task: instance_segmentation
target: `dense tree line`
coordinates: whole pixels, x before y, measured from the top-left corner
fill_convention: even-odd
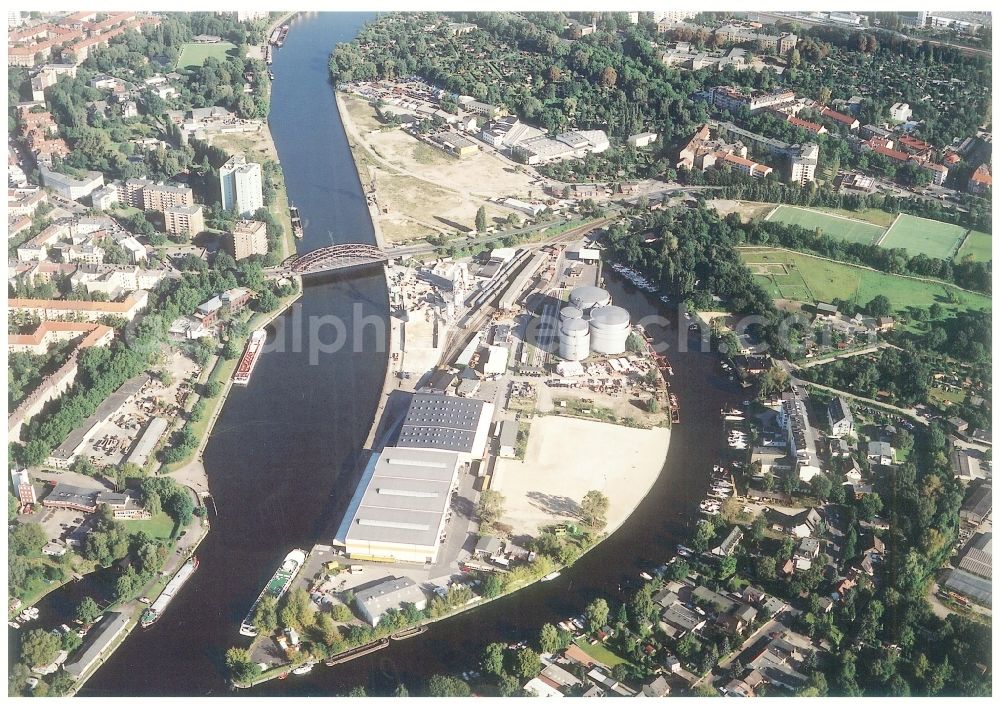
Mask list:
[[[931,368],[922,356],[907,350],[902,351],[890,348],[881,351],[872,359],[868,356],[847,358],[801,370],[800,374],[806,379],[823,385],[846,390],[858,395],[874,398],[879,391],[888,392],[893,403],[908,406],[927,402],[927,394],[930,388]]]

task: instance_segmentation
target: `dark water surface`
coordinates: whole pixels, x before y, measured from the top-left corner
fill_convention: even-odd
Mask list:
[[[202,566],[149,632],[136,631],[85,686],[82,695],[228,695],[222,664],[224,649],[247,640],[237,635],[240,621],[265,580],[288,550],[331,540],[325,527],[342,512],[355,484],[357,455],[370,428],[386,365],[386,353],[377,351],[374,330],[368,326],[356,353],[353,344],[310,365],[307,344],[294,353],[288,313],[275,324],[288,352],[270,351],[262,357],[248,388],[234,388],[205,452],[210,485],[220,513],[198,553]],[[471,670],[488,641],[533,638],[542,624],[577,614],[596,596],[623,597],[638,583],[638,573],[666,559],[677,542],[687,536],[723,437],[718,409],[739,399],[735,387],[716,373],[716,355],[671,352],[673,390],[680,399],[682,423],[673,429],[665,470],[633,516],[612,536],[553,581],[540,583],[496,602],[433,625],[427,633],[335,668],[317,667],[309,676],[294,676],[239,693],[258,695],[316,695],[337,693],[361,683],[372,692],[387,692],[403,681],[414,691],[432,673]],[[301,15],[294,23],[284,47],[277,52],[270,120],[291,200],[299,207],[306,224],[302,253],[333,242],[373,242],[372,227],[327,77],[327,58],[336,42],[350,40],[369,14]],[[299,305],[308,332],[308,316],[338,315],[350,326],[357,315],[387,316],[387,295],[381,274],[372,272],[310,283]],[[629,308],[634,319],[660,311],[658,303],[608,272],[609,286],[617,304]],[[653,334],[675,341],[678,334],[653,328]]]

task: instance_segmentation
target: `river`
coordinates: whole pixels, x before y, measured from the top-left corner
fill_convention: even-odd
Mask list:
[[[326,526],[342,512],[356,482],[358,453],[371,425],[387,362],[385,353],[377,350],[374,330],[365,327],[360,345],[320,355],[317,364],[309,364],[308,348],[293,351],[291,313],[277,320],[268,342],[285,341],[285,352],[273,350],[262,356],[249,386],[232,391],[205,451],[205,462],[219,514],[198,553],[202,565],[156,625],[147,632],[136,631],[84,687],[82,696],[228,695],[222,663],[226,648],[246,641],[237,635],[238,625],[262,584],[288,550],[331,540]],[[534,637],[542,624],[580,613],[593,597],[624,597],[638,584],[638,573],[666,559],[677,542],[687,536],[722,441],[719,408],[739,400],[736,387],[716,373],[716,355],[668,352],[676,374],[670,381],[680,401],[682,423],[674,427],[665,468],[645,500],[621,528],[555,580],[538,584],[435,625],[426,633],[336,668],[318,667],[309,676],[295,676],[238,692],[253,695],[317,695],[338,693],[360,683],[374,693],[388,693],[401,681],[414,692],[430,674],[473,669],[486,643]],[[338,242],[374,242],[373,230],[328,79],[326,62],[335,43],[350,40],[370,14],[320,14],[299,15],[275,59],[270,124],[283,168],[290,199],[299,207],[306,226],[301,252]],[[357,315],[387,317],[387,292],[378,271],[308,282],[297,312],[304,317],[336,314],[350,326]],[[617,303],[629,309],[634,319],[661,311],[658,302],[608,272],[608,285]],[[653,328],[654,338],[668,338],[668,331]]]

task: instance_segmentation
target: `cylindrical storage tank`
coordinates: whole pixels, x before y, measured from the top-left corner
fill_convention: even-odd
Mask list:
[[[630,332],[630,319],[628,311],[618,306],[610,305],[597,308],[592,310],[590,320],[590,346],[592,351],[604,354],[617,354],[625,352],[627,339]]]
[[[559,353],[562,358],[569,361],[579,361],[585,359],[590,353],[590,327],[583,319],[570,319],[563,322],[560,328],[559,343]]]
[[[567,305],[560,310],[560,320],[563,321],[573,319],[579,319],[583,318],[583,311],[575,306]]]
[[[611,295],[605,290],[595,286],[581,286],[573,289],[570,293],[570,303],[581,310],[585,313],[596,307],[608,306],[611,302]]]

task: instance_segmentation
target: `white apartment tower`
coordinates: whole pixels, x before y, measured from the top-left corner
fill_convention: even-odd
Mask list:
[[[243,155],[235,155],[221,167],[219,172],[221,189],[222,205],[224,210],[236,210],[241,217],[247,217],[252,215],[264,205],[262,191],[262,170],[260,164],[247,161]]]

